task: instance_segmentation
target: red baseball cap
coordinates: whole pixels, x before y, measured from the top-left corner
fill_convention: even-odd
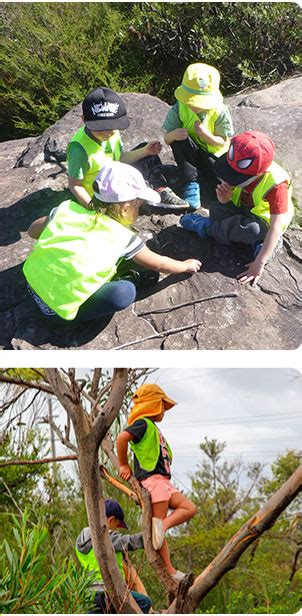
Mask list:
[[[233,136],[228,152],[220,157],[214,164],[214,171],[218,177],[232,186],[236,186],[255,176],[265,173],[274,159],[275,147],[273,142],[269,136],[259,131],[247,131]]]

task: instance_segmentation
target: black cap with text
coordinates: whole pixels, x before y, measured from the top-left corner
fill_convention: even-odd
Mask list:
[[[90,130],[97,131],[124,129],[128,127],[130,123],[127,114],[126,107],[121,97],[109,88],[104,87],[92,90],[85,98],[82,105],[83,114],[85,126]]]

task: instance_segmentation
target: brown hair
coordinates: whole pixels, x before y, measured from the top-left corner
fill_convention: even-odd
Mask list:
[[[122,209],[126,202],[112,203],[108,204],[103,202],[98,199],[94,195],[91,200],[87,208],[92,211],[96,211],[96,215],[100,213],[105,214],[124,225],[128,226],[121,214],[122,213]]]

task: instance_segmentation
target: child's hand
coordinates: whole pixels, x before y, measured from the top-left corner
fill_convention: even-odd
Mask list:
[[[121,465],[119,471],[120,476],[125,480],[129,480],[132,474],[132,471],[129,465],[127,464],[123,464],[125,465]]]
[[[174,139],[175,141],[179,141],[187,139],[188,135],[188,132],[186,128],[178,128],[173,131]]]
[[[250,282],[252,283],[252,288],[256,287],[258,281],[262,275],[264,270],[264,263],[257,263],[257,258],[256,260],[247,264],[246,266],[248,269],[237,276],[237,279],[240,284],[246,284]]]
[[[184,268],[184,270],[182,271],[186,272],[195,273],[199,271],[202,265],[202,262],[196,259],[188,259],[183,262]]]
[[[216,191],[217,198],[220,203],[224,204],[231,200],[233,189],[234,188],[227,183],[223,181],[217,186]]]
[[[195,121],[194,124],[194,128],[197,135],[201,138],[207,140],[207,138],[212,136],[212,134],[203,124],[198,121]]]
[[[147,143],[145,147],[146,155],[146,156],[150,156],[159,154],[161,152],[162,148],[160,141],[154,140],[156,141],[151,141]]]

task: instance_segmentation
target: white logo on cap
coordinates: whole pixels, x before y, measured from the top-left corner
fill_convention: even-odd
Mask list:
[[[202,79],[197,80],[199,81],[199,85],[201,89],[206,89],[208,85],[207,81],[206,80],[201,78]]]
[[[108,115],[115,115],[117,112],[119,107],[119,103],[106,102],[104,103],[98,103],[100,104],[95,103],[92,105],[91,110],[94,115],[103,115],[101,114]]]

